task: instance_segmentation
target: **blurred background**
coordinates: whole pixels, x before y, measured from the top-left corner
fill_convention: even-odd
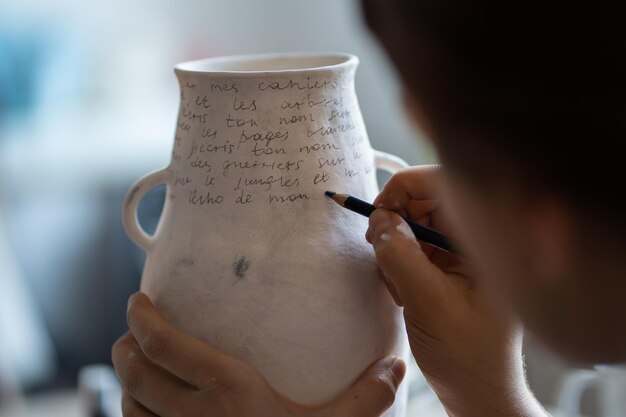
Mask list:
[[[398,80],[381,50],[362,25],[357,2],[350,0],[180,0],[117,0],[99,1],[57,0],[0,0],[0,416],[86,416],[90,414],[75,394],[80,372],[81,392],[98,399],[99,391],[116,388],[107,369],[87,365],[110,363],[110,346],[125,330],[126,299],[137,289],[143,262],[142,252],[127,239],[120,220],[122,198],[131,184],[143,174],[169,164],[179,93],[172,66],[179,61],[229,54],[295,51],[341,51],[355,53],[361,60],[356,86],[373,147],[399,155],[411,164],[434,162],[433,154],[408,123],[402,110]],[[551,404],[565,368],[558,361],[546,361],[547,354],[530,342],[528,370],[532,385],[543,402]],[[419,377],[414,377],[412,411],[438,410],[433,394]],[[163,189],[149,193],[139,211],[147,230],[157,222],[163,198]]]

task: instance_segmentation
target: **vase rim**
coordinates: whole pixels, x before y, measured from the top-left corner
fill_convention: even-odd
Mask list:
[[[174,69],[176,74],[205,74],[213,76],[235,76],[239,77],[278,74],[285,74],[309,72],[334,71],[358,65],[359,60],[357,56],[347,53],[332,52],[328,53],[313,53],[292,52],[288,53],[271,53],[236,55],[219,56],[196,60],[182,62],[175,65]]]

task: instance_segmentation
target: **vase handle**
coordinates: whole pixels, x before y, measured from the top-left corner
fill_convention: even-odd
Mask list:
[[[599,374],[595,371],[589,370],[577,370],[568,375],[564,381],[558,399],[557,409],[558,413],[557,416],[580,417],[580,405],[583,395],[586,391],[594,388],[598,388],[598,384],[600,380]]]
[[[123,225],[130,239],[147,253],[153,246],[155,239],[155,235],[150,235],[143,229],[139,223],[137,212],[138,204],[146,193],[155,187],[162,184],[167,184],[170,177],[170,171],[167,169],[163,169],[148,174],[138,180],[129,190],[126,195],[123,205]]]
[[[386,171],[392,174],[402,169],[410,167],[410,165],[402,159],[394,155],[385,152],[379,151],[374,149],[374,161],[376,168]]]

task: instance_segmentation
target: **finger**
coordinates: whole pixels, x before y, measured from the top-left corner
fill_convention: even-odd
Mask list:
[[[395,303],[398,307],[403,307],[402,300],[401,300],[395,287],[386,277],[383,277],[383,282],[387,288]]]
[[[237,376],[246,374],[243,369],[246,365],[235,357],[215,349],[175,328],[165,321],[145,294],[137,293],[130,297],[127,318],[130,329],[145,355],[153,362],[164,368],[184,381],[200,389],[209,388],[224,384]]]
[[[182,410],[193,406],[196,402],[195,389],[150,361],[143,353],[131,334],[127,333],[114,344],[112,352],[112,358],[117,373],[126,391],[138,402],[146,408],[160,416],[165,417],[173,414],[172,410]]]
[[[385,285],[393,299],[396,304],[400,307],[403,307],[402,302],[393,284],[386,276],[384,271],[380,269],[379,270],[379,275],[381,279]]]
[[[374,201],[375,207],[383,207],[398,213],[403,217],[434,228],[433,221],[437,219],[439,230],[445,233],[451,229],[442,220],[437,192],[439,173],[440,168],[436,165],[426,165],[409,168],[399,171],[390,178]],[[429,257],[436,251],[433,247],[427,246],[423,248]],[[369,229],[366,233],[366,240],[372,244]]]
[[[387,209],[394,210],[407,206],[411,200],[433,200],[439,198],[438,191],[438,185],[440,174],[440,167],[437,165],[422,165],[401,170],[394,174],[385,185],[379,196],[375,199],[374,204],[377,207],[381,206]]]
[[[401,216],[427,226],[431,226],[430,222],[431,216],[435,210],[439,207],[440,203],[439,200],[411,200],[405,207],[401,207],[397,209],[391,209]],[[366,232],[366,239],[368,239],[369,228]]]
[[[438,200],[411,200],[406,208],[402,208],[398,210],[393,210],[405,219],[409,219],[415,222],[433,228],[432,221],[436,214],[433,210],[437,209],[439,202]],[[429,258],[436,248],[431,246],[427,246],[423,248]],[[371,244],[372,240],[370,236],[371,232],[368,226],[365,236],[367,241]],[[450,229],[446,227],[446,229],[438,229],[439,231],[444,232]],[[442,216],[438,216],[439,219]]]
[[[144,407],[132,397],[128,391],[124,390],[122,396],[122,412],[124,417],[159,417]]]
[[[437,211],[440,206],[440,200],[410,200],[404,208],[407,214],[406,217],[412,220],[428,226],[431,226],[430,220],[433,213]]]
[[[394,356],[390,356],[382,359],[372,365],[364,372],[353,386],[338,399],[324,407],[333,413],[328,414],[340,416],[357,416],[362,417],[379,416],[393,404],[397,390],[406,372],[406,365],[401,359]]]
[[[443,299],[444,290],[443,285],[445,276],[438,267],[430,261],[404,220],[395,213],[382,209],[376,209],[369,218],[372,239],[377,261],[380,268],[395,288],[403,306],[434,309]]]

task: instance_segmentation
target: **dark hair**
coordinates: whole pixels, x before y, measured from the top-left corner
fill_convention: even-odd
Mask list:
[[[399,72],[410,95],[415,98],[432,128],[442,161],[465,175],[482,180],[508,172],[516,175],[543,192],[553,192],[582,208],[610,212],[612,220],[621,221],[626,215],[626,152],[626,15],[621,1],[550,1],[535,2],[524,0],[362,0],[366,21],[384,46]]]

